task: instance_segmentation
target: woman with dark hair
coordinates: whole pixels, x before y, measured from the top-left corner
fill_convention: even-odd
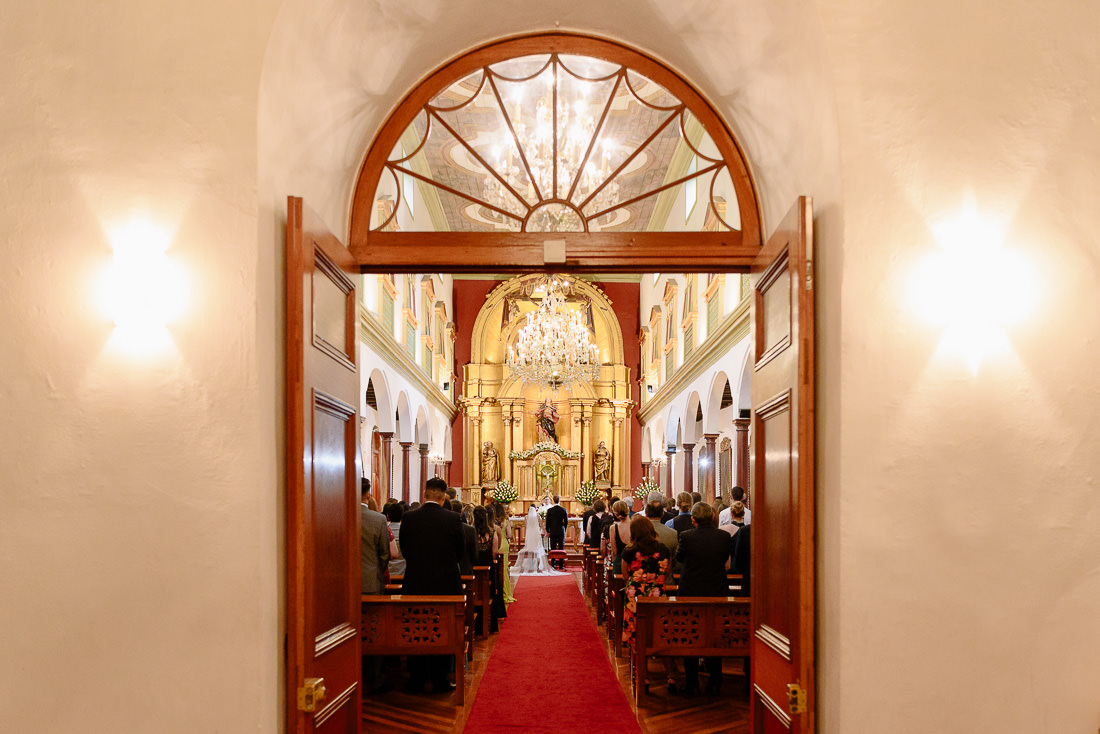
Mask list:
[[[629,522],[630,542],[621,554],[621,574],[625,582],[624,591],[625,596],[622,639],[625,646],[632,647],[634,642],[635,628],[636,599],[641,596],[648,597],[659,597],[664,595],[664,588],[669,566],[669,552],[666,546],[659,541],[650,519],[642,514],[637,514]],[[675,692],[673,660],[668,657],[664,659],[669,693]],[[646,671],[642,670],[638,672],[640,686],[644,683]]]
[[[632,539],[631,528],[632,524],[629,519],[629,506],[624,502],[620,500],[613,503],[612,510],[614,521],[610,527],[606,540],[605,555],[613,559],[612,573],[619,574],[621,570],[621,557],[623,552]]]
[[[500,540],[500,534],[495,525],[489,521],[488,512],[485,506],[474,506],[472,510],[473,524],[477,539],[477,558],[476,565],[490,567],[490,578],[491,616],[488,631],[493,632],[497,631],[498,620],[506,616],[506,607],[504,603],[503,591],[499,582],[497,570],[499,565],[496,550],[499,546]]]

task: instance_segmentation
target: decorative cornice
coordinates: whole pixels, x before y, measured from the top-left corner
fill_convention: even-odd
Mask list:
[[[582,457],[582,453],[569,451],[564,449],[558,444],[550,442],[538,442],[528,450],[510,452],[508,458],[514,460],[524,460],[541,453],[554,453],[562,458],[571,459],[578,459]]]
[[[638,412],[638,419],[644,424],[656,417],[668,404],[708,367],[729,352],[731,348],[748,335],[750,330],[750,299],[746,298],[730,313],[722,320],[713,336],[708,336],[707,340],[696,347],[685,361],[674,373],[670,380],[665,381]]]
[[[457,414],[457,408],[412,359],[404,347],[387,334],[380,320],[366,308],[361,306],[359,337],[393,368],[403,374],[413,386],[419,389],[429,403],[440,411],[451,422]]]

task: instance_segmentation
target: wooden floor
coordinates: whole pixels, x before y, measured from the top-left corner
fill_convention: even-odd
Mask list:
[[[738,661],[727,661],[724,670],[723,695],[719,697],[668,695],[664,684],[663,667],[656,661],[651,661],[651,680],[663,682],[651,687],[642,707],[634,710],[644,734],[692,734],[715,733],[745,734],[749,731],[747,686]],[[364,732],[460,732],[465,725],[496,641],[496,634],[487,639],[476,642],[474,659],[467,670],[466,704],[461,707],[455,705],[453,695],[409,694],[403,692],[404,672],[399,669],[390,671],[391,690],[378,695],[364,697],[363,712]],[[607,643],[606,648],[622,689],[634,709],[628,658],[615,659],[613,647]],[[606,628],[601,625],[599,631],[606,644]],[[589,610],[594,620],[594,612],[589,604]]]

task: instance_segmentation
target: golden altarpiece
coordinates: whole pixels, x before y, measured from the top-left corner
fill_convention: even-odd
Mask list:
[[[597,487],[611,492],[629,483],[630,449],[630,371],[625,364],[622,332],[610,300],[597,286],[580,278],[558,276],[569,308],[579,310],[588,323],[589,335],[599,351],[599,377],[595,381],[556,386],[527,384],[512,379],[505,363],[509,345],[513,345],[527,315],[537,308],[546,292],[548,275],[530,274],[507,280],[490,292],[475,321],[471,337],[471,362],[464,367],[463,399],[459,400],[463,414],[463,465],[469,468],[465,473],[464,495],[479,499],[501,480],[514,484],[519,498],[511,508],[518,511],[547,494],[558,494],[571,513],[582,509],[573,494],[583,480],[596,480]],[[556,443],[539,431],[539,414],[548,399],[556,414]],[[483,455],[486,450],[496,453],[495,476],[483,476]],[[610,453],[608,469],[596,476],[595,452]]]

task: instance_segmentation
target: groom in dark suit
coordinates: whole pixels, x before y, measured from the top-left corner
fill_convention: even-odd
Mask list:
[[[407,564],[401,592],[411,595],[461,595],[462,591],[459,569],[459,561],[463,552],[463,533],[459,515],[441,506],[446,499],[447,484],[443,479],[434,477],[427,480],[422,505],[404,515],[401,530],[401,548]],[[454,686],[448,678],[452,656],[409,656],[408,665],[410,676],[408,688],[410,692],[421,692],[429,676],[436,693],[453,690]]]
[[[545,525],[550,545],[550,550],[564,550],[564,540],[565,532],[568,522],[568,513],[560,504],[560,496],[556,495],[552,498],[554,503],[547,511],[545,519]],[[565,561],[557,561],[557,567],[560,571],[565,569]]]

